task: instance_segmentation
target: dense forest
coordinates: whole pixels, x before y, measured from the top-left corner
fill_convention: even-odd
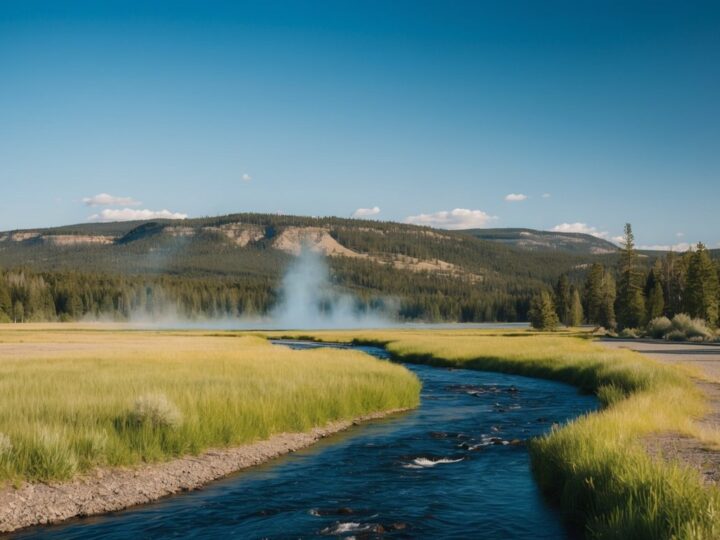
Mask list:
[[[572,284],[566,273],[560,276],[552,292],[543,291],[533,297],[529,314],[532,324],[538,328],[551,329],[562,323],[571,327],[586,322],[609,329],[625,331],[627,336],[633,336],[646,327],[650,334],[658,333],[660,338],[674,329],[682,334],[679,338],[686,337],[687,329],[673,328],[671,320],[684,321],[681,325],[698,327],[697,337],[712,337],[720,321],[720,261],[714,261],[704,244],[698,243],[695,249],[682,254],[670,252],[656,258],[649,267],[644,265],[636,249],[631,224],[625,226],[625,242],[616,266],[609,268],[599,263],[593,264],[587,272],[584,282]]]

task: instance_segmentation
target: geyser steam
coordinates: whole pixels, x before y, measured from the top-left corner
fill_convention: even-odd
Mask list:
[[[299,329],[378,327],[390,324],[385,313],[374,310],[362,310],[353,297],[347,294],[341,294],[332,287],[328,267],[322,255],[304,246],[299,256],[291,264],[282,281],[280,293],[280,302],[270,313],[270,325],[276,328]]]

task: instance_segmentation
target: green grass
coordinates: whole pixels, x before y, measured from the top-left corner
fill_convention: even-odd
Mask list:
[[[0,482],[62,480],[99,466],[122,466],[162,460],[188,454],[195,454],[209,448],[234,446],[265,438],[280,432],[299,432],[337,420],[354,418],[372,412],[417,406],[420,384],[416,377],[401,366],[378,360],[359,352],[330,350],[296,351],[269,345],[265,340],[250,336],[230,340],[189,334],[139,332],[35,331],[0,330]]]
[[[563,381],[598,395],[604,406],[601,410],[581,417],[531,442],[530,449],[534,473],[542,490],[550,497],[559,502],[568,522],[593,538],[667,539],[674,538],[720,538],[720,490],[703,486],[697,472],[679,465],[651,459],[644,450],[642,439],[654,433],[673,432],[704,436],[692,421],[705,412],[705,402],[686,372],[678,368],[659,364],[631,351],[607,349],[587,339],[570,335],[519,333],[503,334],[474,331],[398,332],[378,331],[374,332],[320,332],[312,334],[315,339],[383,344],[397,357],[406,361],[510,373]]]

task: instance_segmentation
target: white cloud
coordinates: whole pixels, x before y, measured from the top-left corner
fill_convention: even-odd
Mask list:
[[[355,218],[360,218],[372,216],[380,214],[380,208],[377,206],[370,208],[359,208],[353,212],[352,217]]]
[[[516,202],[525,200],[528,198],[527,195],[519,193],[518,194],[514,193],[511,193],[505,196],[505,200],[511,202]]]
[[[121,197],[113,196],[107,193],[101,193],[91,197],[86,197],[81,200],[85,205],[93,207],[100,206],[138,206],[143,203],[130,197]]]
[[[489,222],[499,219],[495,216],[492,216],[481,210],[474,210],[457,208],[450,211],[441,211],[430,214],[421,214],[405,218],[404,222],[419,225],[448,229],[456,229],[479,228],[485,227]]]
[[[252,180],[252,176],[250,174],[246,173],[245,172],[242,176],[242,180],[246,182],[248,182]]]
[[[545,199],[551,198],[551,194],[549,193],[543,193],[541,197]]]
[[[100,213],[89,216],[87,221],[100,222],[125,221],[155,219],[184,219],[188,217],[187,214],[173,212],[166,210],[155,211],[147,209],[137,209],[126,208],[122,209],[103,209]]]
[[[607,239],[609,234],[607,231],[600,231],[595,227],[590,226],[585,223],[576,222],[574,223],[563,223],[553,227],[552,231],[556,232],[577,233],[588,234],[603,239]],[[619,237],[615,237],[614,240]]]
[[[641,245],[636,248],[642,250],[663,251],[685,252],[689,250],[694,250],[694,246],[686,242],[681,242],[674,244],[663,244]]]
[[[682,232],[677,232],[676,235],[676,237],[681,238],[685,236],[686,235]]]
[[[625,240],[625,237],[623,236],[615,236],[611,238],[611,241],[617,244],[624,244]]]

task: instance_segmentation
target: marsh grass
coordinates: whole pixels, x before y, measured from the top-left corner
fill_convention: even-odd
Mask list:
[[[132,465],[201,452],[208,448],[234,446],[266,438],[278,432],[299,432],[337,420],[348,419],[376,411],[413,407],[418,404],[420,384],[414,375],[402,367],[355,351],[322,350],[294,351],[268,344],[264,339],[248,336],[231,340],[201,336],[192,333],[11,331],[2,330],[0,338],[0,482],[25,480],[38,481],[65,479],[98,466]]]
[[[697,472],[677,464],[650,459],[642,444],[642,438],[661,432],[678,432],[709,440],[717,439],[717,433],[708,433],[696,426],[693,420],[705,412],[706,403],[685,370],[657,363],[629,350],[610,350],[572,333],[547,335],[525,332],[514,334],[478,331],[414,332],[377,332],[337,332],[313,333],[315,339],[383,344],[399,359],[436,365],[503,372],[563,381],[597,395],[604,407],[600,410],[581,417],[531,442],[530,451],[534,473],[543,491],[559,503],[569,523],[585,531],[586,536],[596,538],[664,539],[677,538],[720,538],[720,490],[703,486]]]

